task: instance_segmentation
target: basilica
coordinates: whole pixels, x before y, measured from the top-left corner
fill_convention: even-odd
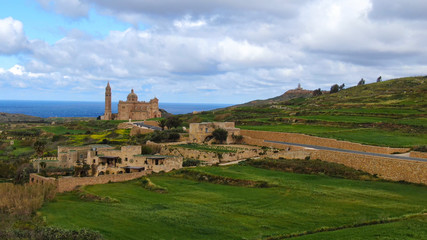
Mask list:
[[[111,106],[111,88],[109,82],[106,87],[105,96],[105,112],[101,119],[104,120],[145,120],[147,119],[161,117],[161,113],[159,110],[158,104],[159,100],[156,98],[152,99],[148,102],[142,101],[138,101],[138,96],[135,94],[133,88],[127,97],[127,101],[119,101],[118,106],[118,113],[112,113]]]

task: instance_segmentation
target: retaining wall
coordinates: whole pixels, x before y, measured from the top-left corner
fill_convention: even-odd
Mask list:
[[[371,174],[376,174],[382,178],[395,181],[405,181],[415,183],[427,184],[427,162],[418,161],[400,160],[391,158],[372,156],[357,154],[323,150],[312,150],[310,156],[311,159],[317,159],[325,161],[339,163],[358,170],[362,170]]]
[[[407,148],[396,148],[382,147],[366,145],[344,141],[341,141],[333,139],[317,137],[294,133],[274,132],[267,131],[245,130],[241,130],[241,135],[255,139],[267,140],[274,141],[279,141],[302,144],[313,145],[335,148],[345,149],[359,151],[375,153],[388,154],[399,152],[407,152],[411,149]],[[246,142],[250,145],[252,143]]]
[[[423,152],[411,151],[410,153],[410,157],[419,158],[427,158],[427,152]]]
[[[51,177],[44,177],[34,173],[31,173],[29,179],[29,183],[32,184],[56,184],[56,179]]]
[[[290,145],[274,143],[266,142],[265,143],[263,139],[258,139],[246,136],[244,136],[243,141],[245,144],[257,146],[273,147],[274,148],[281,149],[289,151],[300,150],[305,149],[302,147],[294,146]]]
[[[212,164],[228,162],[260,156],[260,153],[265,155],[264,150],[258,149],[242,149],[241,151],[226,153],[219,153],[207,151],[203,151],[199,150],[176,147],[162,146],[160,153],[162,155],[166,155],[181,156],[185,158],[189,158],[196,159],[207,162],[207,163]]]
[[[74,190],[77,186],[81,186],[101,184],[105,184],[111,182],[120,182],[132,180],[146,175],[151,173],[151,171],[142,171],[144,172],[129,173],[114,175],[104,175],[96,177],[68,177],[58,178],[57,180],[58,192],[63,192],[70,191]]]

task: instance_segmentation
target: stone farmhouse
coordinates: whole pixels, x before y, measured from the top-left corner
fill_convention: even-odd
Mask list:
[[[105,93],[105,112],[103,116],[101,116],[101,120],[145,120],[151,118],[161,117],[161,113],[158,106],[159,100],[156,98],[152,99],[148,102],[142,101],[138,101],[138,96],[135,94],[133,88],[127,97],[127,101],[119,101],[118,106],[118,113],[112,113],[111,106],[111,88],[109,82],[108,82]]]
[[[47,166],[64,168],[77,167],[81,167],[85,164],[91,166],[91,175],[96,176],[108,174],[117,174],[147,171],[158,172],[163,171],[167,172],[174,169],[178,169],[182,167],[183,158],[179,156],[147,155],[140,154],[142,153],[141,146],[122,146],[121,149],[116,149],[108,145],[87,145],[89,146],[70,147],[58,146],[58,159],[55,161],[45,161]],[[34,168],[37,168],[40,160],[33,161]]]
[[[190,123],[189,130],[189,136],[190,142],[197,143],[201,143],[208,142],[210,139],[214,130],[220,128],[227,130],[228,134],[228,136],[226,141],[227,145],[234,142],[232,135],[240,135],[240,130],[239,128],[235,128],[235,123],[233,122],[203,122],[201,123]]]

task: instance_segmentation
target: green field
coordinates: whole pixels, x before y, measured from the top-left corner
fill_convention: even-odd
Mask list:
[[[251,126],[237,126],[242,129],[268,131],[298,133],[306,134],[321,137],[331,138],[365,144],[372,145],[394,147],[410,147],[420,145],[427,145],[427,133],[416,133],[418,134],[405,133],[398,131],[390,131],[379,129],[357,128],[333,127],[320,125],[288,124],[283,124],[281,125],[273,125]]]
[[[269,182],[270,188],[241,187],[201,182],[181,178],[173,174],[150,175],[151,182],[167,190],[167,194],[147,190],[136,180],[128,182],[91,186],[83,188],[89,193],[119,200],[114,203],[98,202],[81,200],[76,193],[59,194],[55,201],[47,204],[39,211],[48,224],[72,229],[87,228],[101,232],[108,239],[265,239],[269,237],[278,238],[291,234],[304,234],[321,229],[345,228],[341,230],[308,235],[300,239],[350,239],[346,236],[356,236],[351,239],[421,239],[426,237],[427,219],[424,214],[427,210],[427,188],[423,186],[377,181],[363,181],[349,180],[319,175],[296,174],[256,168],[249,166],[236,165],[224,167],[199,167],[192,170],[225,177]],[[381,224],[369,225],[379,220],[387,221]],[[405,218],[406,214],[416,214],[411,218]],[[355,224],[366,225],[352,228]],[[391,219],[395,222],[386,222]]]

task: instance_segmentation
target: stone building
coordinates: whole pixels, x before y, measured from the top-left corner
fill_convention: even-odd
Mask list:
[[[105,112],[101,119],[104,120],[145,120],[151,118],[161,117],[161,113],[158,106],[159,100],[156,98],[152,99],[148,102],[142,101],[138,101],[138,97],[132,88],[131,93],[127,96],[127,101],[119,101],[118,106],[118,113],[113,115],[111,108],[111,88],[108,82],[105,93]]]
[[[240,135],[240,130],[239,128],[235,128],[235,123],[233,122],[203,122],[201,123],[190,123],[189,132],[189,140],[192,142],[197,143],[201,143],[209,141],[212,135],[212,132],[216,129],[221,128],[227,130],[228,134],[228,136],[226,142],[227,144],[235,142],[234,141],[232,136],[235,135]]]
[[[183,158],[175,156],[151,155],[141,155],[142,151],[141,146],[122,146],[121,149],[116,149],[108,145],[102,145],[91,145],[76,147],[70,147],[58,146],[58,157],[56,160],[50,159],[47,161],[43,161],[47,163],[47,167],[57,167],[64,168],[79,167],[86,164],[92,167],[89,173],[95,176],[107,174],[116,174],[136,172],[147,171],[159,172],[162,171],[169,171],[174,169],[178,169],[182,167]],[[41,160],[33,161],[34,168],[41,162]]]

